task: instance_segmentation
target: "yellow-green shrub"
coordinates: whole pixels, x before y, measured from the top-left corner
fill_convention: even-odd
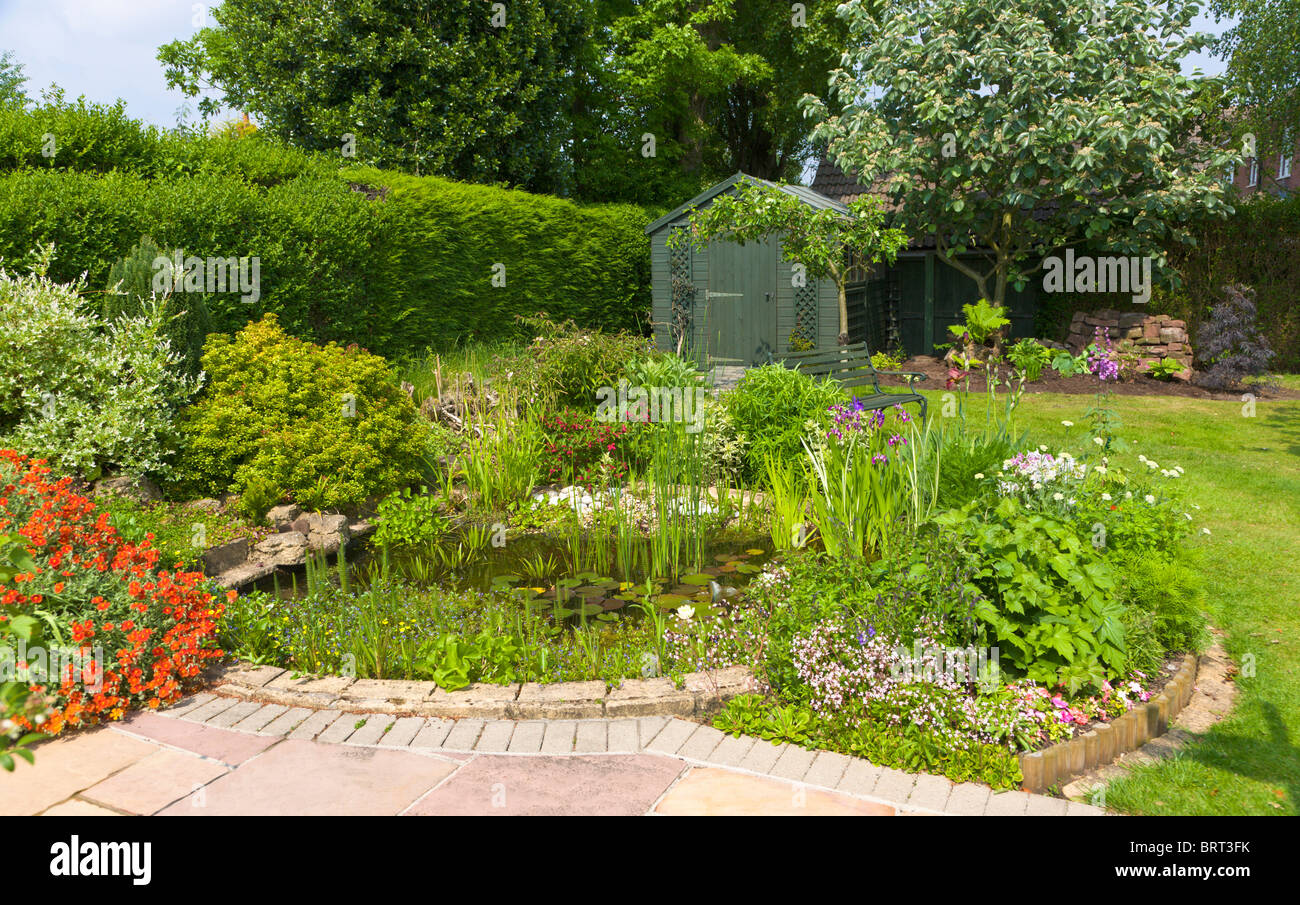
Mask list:
[[[383,495],[418,479],[426,438],[413,403],[397,385],[384,359],[354,347],[319,346],[287,335],[270,314],[231,337],[219,334],[209,337],[202,362],[209,381],[200,397],[182,416],[182,449],[173,492],[194,495],[234,491],[259,500],[256,510],[286,496],[307,507],[318,509],[354,507],[370,496]]]

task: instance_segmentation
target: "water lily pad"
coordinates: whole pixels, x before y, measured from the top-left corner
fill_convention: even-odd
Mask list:
[[[582,586],[573,589],[573,593],[580,597],[587,598],[600,597],[605,596],[605,591],[601,588],[593,586]]]
[[[513,573],[503,573],[493,577],[492,582],[495,583],[515,583],[521,580],[521,576]]]
[[[595,618],[605,622],[611,622],[616,621],[621,617],[616,613],[607,611],[598,614]]]
[[[572,577],[561,579],[557,582],[557,587],[568,588],[573,588],[581,586],[584,582],[582,578],[578,577]]]
[[[737,564],[736,572],[742,574],[754,574],[762,571],[760,567],[745,563]]]
[[[694,574],[683,576],[681,580],[683,584],[699,586],[707,584],[713,577],[711,574],[703,573]]]
[[[754,556],[763,555],[765,551],[761,549],[756,548],[746,549],[745,553]]]
[[[587,602],[583,604],[581,611],[584,615],[591,616],[604,612],[604,607],[599,604]]]
[[[621,609],[627,605],[627,601],[616,597],[614,598],[608,598],[603,601],[603,606],[607,611],[611,611]]]

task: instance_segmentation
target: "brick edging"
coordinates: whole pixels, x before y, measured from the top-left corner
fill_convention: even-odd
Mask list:
[[[277,667],[240,663],[208,672],[209,691],[219,696],[294,707],[457,719],[578,719],[659,716],[702,717],[713,713],[732,697],[757,690],[757,682],[748,668],[739,666],[686,674],[680,689],[671,678],[626,679],[610,690],[602,680],[554,683],[515,683],[504,685],[477,683],[458,691],[447,691],[428,681],[358,679],[336,676],[299,675]]]
[[[1186,654],[1178,670],[1161,691],[1144,705],[1136,706],[1109,723],[1101,724],[1082,734],[1037,751],[1019,754],[1019,759],[1023,777],[1022,789],[1039,794],[1052,786],[1111,763],[1125,753],[1139,749],[1147,742],[1164,734],[1176,716],[1190,702],[1199,666],[1199,658],[1192,654]]]

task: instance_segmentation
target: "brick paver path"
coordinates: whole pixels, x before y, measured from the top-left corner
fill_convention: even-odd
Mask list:
[[[90,815],[475,814],[843,814],[1064,815],[1104,813],[1087,805],[1021,792],[992,793],[988,787],[874,766],[863,760],[745,737],[736,738],[693,722],[667,717],[577,720],[442,720],[261,704],[202,693],[160,713],[138,713],[121,722],[47,742],[36,748],[36,766],[20,763],[13,774],[0,774],[0,815]]]

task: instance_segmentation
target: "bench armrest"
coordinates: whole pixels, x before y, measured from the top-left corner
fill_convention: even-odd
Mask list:
[[[911,390],[914,380],[927,380],[927,375],[923,373],[915,372],[889,371],[885,370],[877,370],[876,373],[880,375],[897,376],[906,377],[908,381],[908,386]]]

